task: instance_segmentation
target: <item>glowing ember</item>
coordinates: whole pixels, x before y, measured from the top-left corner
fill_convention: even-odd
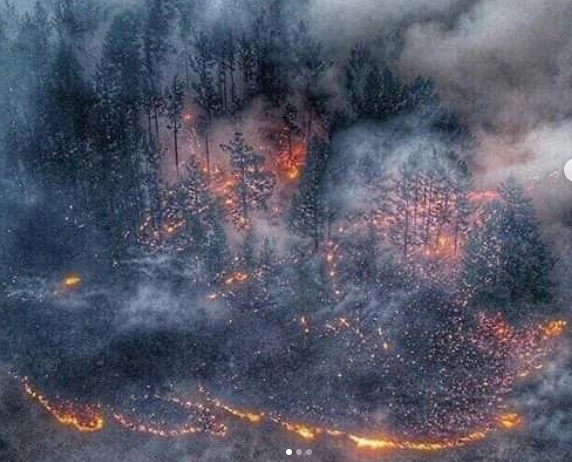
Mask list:
[[[161,420],[137,418],[109,409],[115,423],[131,431],[158,437],[183,437],[201,432],[224,437],[229,429],[220,419],[235,419],[248,425],[272,424],[307,441],[326,437],[344,440],[361,450],[377,451],[396,450],[432,452],[462,447],[482,440],[495,430],[515,430],[524,425],[524,419],[517,413],[489,414],[473,422],[473,428],[468,427],[465,433],[455,436],[416,438],[401,437],[373,429],[366,429],[362,432],[350,431],[286,420],[276,413],[236,407],[210,396],[200,387],[201,399],[197,401],[188,401],[174,397],[166,398],[167,402],[176,404],[188,412],[186,422],[179,424],[168,424]],[[518,377],[523,377],[542,367],[541,360],[545,357],[553,343],[552,339],[563,334],[567,324],[565,320],[556,320],[518,331],[501,317],[480,315],[478,319],[480,328],[473,340],[476,347],[486,349],[502,360],[515,359],[515,368],[506,370],[501,377],[491,378],[491,384],[501,392],[497,397],[501,404],[503,395],[509,391]],[[103,429],[105,422],[101,405],[79,405],[74,403],[53,401],[38,392],[24,378],[23,383],[26,394],[51,414],[60,423],[81,432],[93,432]],[[328,322],[322,331],[324,336],[328,333],[350,333],[363,341],[366,336],[359,324],[341,317]],[[300,322],[309,331],[309,320],[305,315]],[[387,350],[390,346],[383,340],[381,348]],[[312,332],[320,332],[315,327]]]
[[[305,143],[301,142],[295,142],[291,149],[284,149],[278,156],[276,160],[276,164],[278,171],[282,177],[289,181],[297,181],[301,176],[305,163],[307,152],[307,147]]]
[[[82,281],[81,277],[79,275],[75,274],[70,274],[64,278],[61,285],[66,289],[69,290],[73,290],[77,289],[81,285]]]
[[[366,438],[353,435],[348,436],[351,441],[355,443],[357,447],[361,449],[378,450],[407,450],[414,451],[433,452],[462,447],[482,440],[486,437],[490,430],[474,431],[467,435],[453,440],[431,441],[424,442],[420,441],[394,440],[386,437]]]
[[[314,428],[306,425],[284,422],[279,422],[288,432],[296,434],[306,440],[314,440],[320,434],[326,433],[323,429],[318,428]]]
[[[248,273],[240,272],[236,272],[225,280],[225,284],[227,285],[238,284],[242,284],[248,281],[249,277]]]
[[[165,438],[174,437],[182,437],[192,435],[206,431],[216,436],[225,436],[227,430],[224,425],[220,425],[215,428],[206,429],[188,423],[170,427],[156,422],[145,422],[141,420],[132,418],[123,414],[118,413],[114,413],[113,416],[116,422],[121,426],[133,432],[142,433],[153,436]]]
[[[104,418],[97,406],[78,405],[68,402],[62,404],[53,402],[31,386],[27,379],[23,379],[23,383],[26,394],[39,404],[57,420],[61,424],[72,428],[80,432],[95,432],[103,429],[105,422]]]
[[[310,326],[308,318],[306,316],[302,316],[300,320],[300,323],[305,333],[309,333],[310,331]]]
[[[563,320],[556,320],[540,326],[541,331],[548,337],[557,337],[562,335],[567,325],[567,322]]]
[[[511,430],[518,427],[522,426],[525,420],[519,415],[515,413],[502,414],[504,415],[499,416],[497,420],[500,427],[507,430]]]
[[[224,410],[229,414],[242,420],[244,420],[252,424],[256,424],[261,423],[265,415],[264,413],[254,412],[246,410],[239,410],[235,408],[229,406],[225,404],[218,400],[213,400],[214,404],[220,409]]]

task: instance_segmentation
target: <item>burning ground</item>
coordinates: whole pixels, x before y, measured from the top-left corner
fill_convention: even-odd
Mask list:
[[[351,11],[338,1],[221,1],[205,6],[191,0],[95,1],[55,0],[48,5],[3,5],[0,26],[0,96],[4,110],[0,116],[0,273],[3,293],[0,302],[0,460],[265,461],[283,456],[285,447],[312,447],[316,460],[462,460],[510,462],[516,451],[525,462],[567,460],[571,449],[569,329],[572,246],[570,187],[560,171],[569,150],[570,56],[570,2],[557,0],[546,12],[532,0],[517,15],[511,0],[471,2],[354,2]]]

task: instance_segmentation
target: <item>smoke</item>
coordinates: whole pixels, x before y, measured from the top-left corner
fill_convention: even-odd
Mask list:
[[[542,122],[558,120],[569,113],[570,99],[570,31],[568,25],[572,16],[572,4],[567,0],[552,2],[549,8],[537,1],[516,2],[508,0],[477,2],[471,9],[457,18],[452,28],[437,22],[414,24],[406,32],[401,64],[405,70],[434,78],[438,83],[441,95],[472,122],[494,133],[508,134],[521,133]]]
[[[554,0],[548,4],[537,0],[441,0],[377,1],[309,0],[283,27],[291,33],[298,18],[307,16],[310,32],[332,59],[320,85],[329,91],[331,107],[344,106],[343,68],[352,45],[362,40],[376,45],[375,58],[409,80],[419,76],[432,79],[444,104],[462,118],[477,139],[473,150],[433,129],[434,115],[417,113],[385,124],[361,122],[340,133],[332,140],[328,198],[342,214],[352,215],[370,211],[372,194],[411,153],[451,155],[468,162],[478,189],[492,189],[509,176],[516,176],[533,196],[545,237],[557,255],[555,275],[559,300],[565,302],[572,296],[571,189],[560,170],[570,156],[572,92],[572,1]],[[5,320],[13,331],[0,330],[1,359],[22,368],[58,393],[74,393],[83,398],[114,400],[129,407],[129,394],[168,387],[178,380],[191,389],[193,379],[212,386],[224,396],[288,413],[298,418],[325,413],[355,427],[369,410],[373,422],[381,427],[392,421],[388,401],[369,406],[389,384],[395,389],[415,386],[420,379],[417,371],[403,371],[401,366],[382,373],[366,348],[349,351],[348,345],[360,336],[353,331],[313,346],[304,335],[292,305],[319,301],[272,286],[284,308],[283,324],[276,324],[267,313],[258,312],[254,321],[234,312],[225,297],[208,300],[214,291],[205,280],[203,266],[181,258],[147,256],[126,263],[109,274],[75,293],[57,293],[58,277],[17,278],[6,294]],[[8,422],[0,434],[0,459],[15,462],[32,460],[133,461],[173,460],[177,462],[242,460],[249,462],[271,459],[301,442],[270,429],[233,429],[233,440],[215,441],[206,437],[166,443],[140,438],[134,446],[132,437],[113,429],[99,439],[73,435],[55,427],[46,416],[23,401],[13,382],[0,373],[0,422]],[[477,455],[463,452],[443,456],[444,461],[466,456],[478,460],[511,460],[513,448],[522,448],[526,439],[539,438],[555,459],[564,461],[571,442],[569,344],[557,352],[563,359],[547,366],[546,378],[520,391],[514,403],[531,410],[525,434],[494,440]],[[82,258],[85,248],[62,252],[63,235],[44,236],[50,211],[34,210],[40,192],[29,188],[25,199],[10,197],[19,188],[10,183],[1,196],[10,204],[1,220],[18,219],[0,242],[2,252],[34,244],[46,250],[30,265],[38,274],[58,261],[58,275],[66,265],[91,270]],[[317,325],[356,310],[367,317],[384,308],[385,312],[372,326],[394,334],[416,328],[423,334],[441,330],[443,320],[431,317],[431,310],[414,304],[414,295],[400,291],[392,300],[361,297],[359,287],[352,287],[348,298],[314,314]],[[280,112],[259,97],[232,118],[222,117],[211,125],[212,161],[229,169],[228,156],[219,148],[242,130],[248,143],[265,154],[270,165],[264,131],[281,129]],[[234,1],[211,2],[200,15],[208,25],[235,19],[231,27],[251,33],[254,27]],[[271,236],[282,257],[294,239],[284,223],[256,216],[252,225],[258,237]],[[331,461],[361,458],[322,441],[313,447],[316,460]],[[182,164],[192,155],[201,158],[205,145],[191,128],[183,133]],[[289,206],[293,187],[285,186],[273,207],[283,210]],[[175,182],[172,158],[163,157],[164,179]],[[138,6],[136,1],[109,1],[110,12]],[[243,243],[243,235],[227,227],[233,250]],[[539,451],[524,447],[523,461],[538,462]],[[88,73],[93,70],[98,56],[83,56]],[[317,261],[308,273],[317,279],[322,269]],[[442,377],[424,375],[428,385],[442,382]],[[103,40],[104,26],[94,41],[96,51]],[[125,284],[122,271],[137,275]],[[231,3],[235,17],[222,17]],[[168,146],[170,133],[163,128],[162,137]],[[174,74],[178,65],[172,64],[166,75]],[[17,8],[30,9],[29,2],[21,2]],[[229,296],[241,297],[240,287]]]
[[[486,187],[497,184],[512,174],[522,181],[528,181],[533,174],[540,175],[556,170],[561,171],[569,155],[567,146],[572,138],[572,128],[569,120],[572,103],[572,32],[569,26],[572,16],[572,2],[565,0],[552,1],[549,6],[540,1],[488,0],[473,2],[449,0],[436,1],[378,2],[364,0],[350,3],[330,0],[313,0],[311,7],[315,35],[325,44],[333,47],[339,58],[347,56],[348,48],[357,41],[374,43],[380,60],[408,79],[422,76],[434,80],[439,95],[446,105],[463,118],[477,138],[477,147],[474,158],[474,171],[483,175],[479,180]],[[558,191],[566,195],[564,187]]]
[[[419,112],[384,123],[365,122],[357,124],[338,134],[331,144],[332,160],[328,165],[327,175],[330,186],[328,193],[328,200],[332,207],[342,215],[354,215],[362,213],[374,212],[379,202],[387,192],[391,177],[399,176],[399,167],[412,156],[417,155],[420,160],[419,169],[434,167],[438,164],[443,166],[448,175],[454,177],[459,175],[459,162],[472,158],[473,150],[461,145],[446,134],[440,132],[433,127],[438,115],[430,112]]]

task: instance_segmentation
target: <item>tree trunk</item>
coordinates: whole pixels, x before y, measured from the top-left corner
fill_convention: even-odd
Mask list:
[[[178,131],[177,122],[175,122],[175,125],[173,133],[174,133],[174,142],[175,158],[176,170],[176,174],[177,180],[179,177],[179,163],[178,142]]]
[[[208,113],[205,129],[205,155],[207,175],[210,180],[210,170],[211,172],[210,163],[210,118],[211,120],[210,114],[209,115]],[[210,113],[210,109],[209,108],[209,113]]]
[[[160,144],[159,125],[158,103],[156,102],[155,101],[153,110],[154,110],[155,129],[156,141],[158,147]]]

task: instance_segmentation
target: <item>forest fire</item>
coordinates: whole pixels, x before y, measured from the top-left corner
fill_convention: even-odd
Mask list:
[[[63,404],[52,401],[33,387],[25,377],[22,382],[27,395],[40,405],[60,423],[65,426],[70,427],[80,432],[96,432],[103,429],[105,425],[105,420],[98,406],[77,405],[67,401]]]
[[[61,285],[64,289],[70,290],[74,290],[79,288],[82,282],[82,280],[80,276],[76,274],[70,274],[65,277],[62,282]]]
[[[225,279],[225,285],[241,284],[246,283],[249,279],[249,274],[244,272],[236,272],[229,277]]]
[[[567,321],[563,320],[555,320],[557,321],[552,321],[544,324],[540,326],[541,331],[543,332],[546,337],[557,337],[562,335],[567,326]]]
[[[258,424],[262,422],[265,416],[265,414],[261,412],[254,412],[246,410],[239,410],[235,408],[229,406],[225,404],[218,400],[213,400],[214,404],[219,408],[225,411],[229,414],[240,419],[248,422],[252,424]]]
[[[232,406],[217,398],[212,398],[201,388],[204,399],[197,402],[171,397],[165,400],[181,407],[198,418],[197,423],[187,422],[175,425],[131,417],[121,412],[108,408],[115,423],[131,431],[158,437],[182,437],[204,432],[223,438],[229,430],[221,420],[225,416],[252,425],[267,423],[276,424],[286,432],[294,434],[307,441],[313,441],[320,437],[328,437],[346,440],[358,449],[375,451],[396,450],[431,452],[457,448],[483,440],[495,429],[510,431],[521,427],[524,423],[522,416],[513,412],[490,417],[481,428],[456,437],[440,439],[403,439],[374,431],[364,434],[286,420],[277,414]],[[499,317],[492,318],[481,315],[479,320],[483,328],[479,341],[483,348],[495,348],[498,354],[504,357],[515,354],[521,367],[539,370],[539,360],[545,357],[547,350],[546,342],[564,332],[567,323],[561,319],[542,324],[536,328],[519,332]],[[93,432],[103,429],[105,421],[101,405],[93,406],[54,402],[38,392],[24,378],[23,382],[25,393],[50,413],[61,424],[81,432]],[[334,330],[351,328],[350,322],[344,318],[338,318],[331,326]],[[509,387],[520,374],[509,372],[504,384]],[[496,346],[488,345],[487,332],[492,333]],[[359,331],[361,339],[363,334]]]
[[[511,430],[519,427],[523,425],[524,420],[519,414],[513,413],[503,414],[503,415],[499,416],[497,420],[500,427],[507,430]]]
[[[455,439],[450,440],[420,441],[396,440],[385,437],[378,437],[370,438],[353,435],[349,435],[349,439],[360,449],[375,450],[406,450],[420,452],[434,452],[463,447],[469,444],[481,441],[489,434],[491,430],[483,430],[481,431],[475,431],[465,436]]]
[[[325,433],[323,429],[306,425],[286,422],[283,422],[277,419],[275,421],[281,425],[288,432],[296,434],[302,438],[306,440],[311,441],[316,439],[318,435]]]
[[[462,459],[512,461],[515,447],[523,461],[566,459],[572,408],[567,408],[570,351],[568,294],[572,261],[568,237],[572,227],[567,151],[572,90],[569,53],[572,12],[567,0],[506,12],[506,1],[472,2],[277,0],[86,0],[0,1],[0,184],[2,188],[0,240],[0,417],[0,458],[36,461],[107,459],[265,462],[288,447],[328,461]]]
[[[114,412],[113,417],[119,425],[133,432],[141,433],[162,438],[171,438],[195,435],[202,432],[207,432],[215,436],[222,437],[226,436],[227,427],[221,424],[210,427],[199,427],[188,423],[175,426],[170,426],[154,422],[145,422],[139,419],[134,419],[123,414]]]
[[[277,424],[287,432],[292,433],[308,441],[313,441],[320,437],[328,436],[336,439],[343,438],[354,444],[358,449],[371,450],[401,450],[431,452],[460,447],[482,440],[492,431],[493,427],[480,431],[474,431],[465,436],[449,440],[420,441],[404,440],[383,435],[362,436],[335,429],[285,421],[278,417],[260,412],[235,409],[215,398],[208,401],[214,408],[223,411],[228,415],[253,425],[257,425],[265,421]],[[203,414],[204,423],[200,426],[188,423],[173,426],[130,417],[120,412],[111,411],[114,422],[130,431],[162,438],[184,437],[206,432],[218,437],[227,436],[228,428],[224,424],[217,422],[214,416],[205,405],[183,401],[177,398],[170,398],[169,401],[180,405],[186,409],[199,409]],[[33,389],[26,380],[24,384],[26,393],[47,410],[62,424],[81,432],[93,432],[104,429],[104,418],[100,412],[96,412],[94,407],[82,406],[80,411],[76,409],[74,414],[63,412],[64,407],[71,413],[71,405],[53,404],[45,397]],[[522,424],[522,418],[516,414],[504,414],[495,419],[500,429],[511,430]]]
[[[303,141],[298,141],[293,143],[292,147],[284,150],[277,156],[275,163],[280,174],[284,178],[288,181],[294,182],[300,179],[305,164],[307,153],[307,146]]]
[[[563,334],[567,325],[565,320],[555,320],[517,330],[513,327],[500,315],[492,316],[481,314],[477,317],[481,330],[479,336],[473,340],[478,347],[490,352],[499,358],[512,358],[516,360],[512,370],[498,381],[504,388],[510,389],[516,381],[527,377],[543,368],[542,361],[554,345],[553,340]]]

